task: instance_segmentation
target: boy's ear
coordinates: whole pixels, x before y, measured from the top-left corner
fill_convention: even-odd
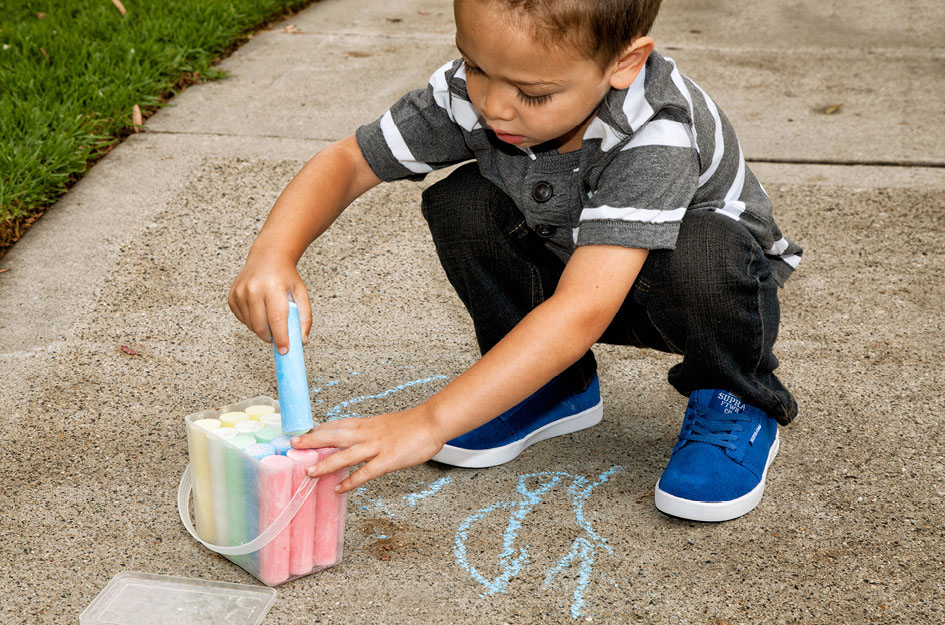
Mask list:
[[[626,89],[631,85],[645,64],[655,45],[654,40],[647,35],[636,39],[623,51],[617,61],[610,78],[610,86],[616,89]]]

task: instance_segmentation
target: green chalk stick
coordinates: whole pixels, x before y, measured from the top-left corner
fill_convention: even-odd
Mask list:
[[[281,431],[280,431],[267,427],[263,429],[253,432],[257,442],[262,443],[271,444],[271,441],[281,435]]]
[[[250,529],[248,525],[248,509],[251,498],[255,499],[255,484],[248,484],[246,478],[246,471],[245,464],[250,461],[242,454],[242,449],[256,443],[255,437],[248,434],[238,434],[227,441],[228,445],[224,459],[226,480],[226,486],[228,494],[227,501],[228,533],[227,539],[224,544],[228,546],[243,544],[254,537],[249,535]],[[252,555],[232,556],[229,558],[241,566],[247,564]]]

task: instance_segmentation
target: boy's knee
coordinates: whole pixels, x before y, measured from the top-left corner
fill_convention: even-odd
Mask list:
[[[754,237],[743,224],[719,212],[697,210],[687,214],[681,225],[675,250],[669,256],[670,270],[675,282],[686,285],[692,296],[717,295],[736,285],[748,285],[768,281],[771,276],[770,262]]]
[[[496,230],[502,230],[501,224],[497,225],[494,218],[494,207],[512,201],[491,182],[482,176],[476,163],[469,163],[452,172],[449,176],[426,189],[422,195],[421,211],[428,224],[435,242],[444,243],[474,242],[494,238]]]
[[[479,196],[485,196],[491,191],[492,183],[483,178],[476,163],[469,163],[458,168],[442,180],[435,183],[422,192],[421,210],[424,217],[432,226],[443,217],[450,217],[454,218],[463,206],[472,202]]]

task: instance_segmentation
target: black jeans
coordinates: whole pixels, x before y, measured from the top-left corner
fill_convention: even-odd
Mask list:
[[[759,245],[741,224],[717,212],[696,210],[687,213],[680,230],[675,250],[651,250],[629,295],[599,342],[681,353],[684,359],[669,370],[668,381],[684,396],[697,389],[723,388],[787,425],[797,414],[796,401],[773,372],[779,364],[772,350],[778,331],[780,311],[776,284],[771,275],[770,262]],[[553,294],[565,264],[546,247],[541,236],[526,225],[525,219],[512,200],[479,173],[475,162],[460,168],[423,192],[422,211],[429,225],[441,264],[472,318],[482,354],[502,339],[527,313]],[[562,375],[578,390],[583,390],[597,372],[595,358],[590,350]]]

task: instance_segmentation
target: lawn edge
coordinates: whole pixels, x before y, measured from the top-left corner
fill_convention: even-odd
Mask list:
[[[26,208],[21,215],[0,219],[0,259],[2,259],[36,222],[44,215],[99,161],[130,136],[139,132],[139,128],[131,121],[131,112],[128,114],[128,125],[110,137],[110,142],[86,162],[84,172],[69,177],[57,199],[47,204]],[[234,39],[212,62],[212,66],[216,66],[256,36],[259,32],[269,29],[272,25],[295,15],[321,0],[304,0],[301,4],[274,12],[261,21],[238,34]],[[183,72],[173,84],[169,86],[158,97],[158,104],[141,109],[143,122],[167,104],[177,95],[193,85],[226,77],[226,73],[213,77],[204,77],[198,72]]]

